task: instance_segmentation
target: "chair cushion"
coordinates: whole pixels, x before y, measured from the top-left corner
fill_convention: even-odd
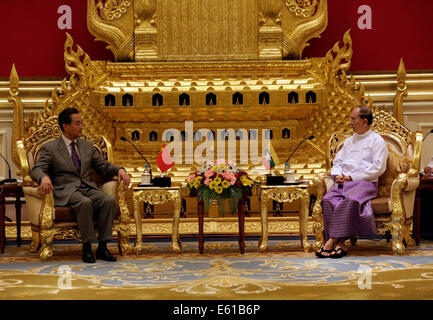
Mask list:
[[[377,198],[376,198],[371,201],[374,214],[377,215],[390,214],[392,211],[391,197],[379,197]]]
[[[76,216],[71,207],[55,207],[54,220],[54,222],[77,222],[77,220]],[[117,207],[117,208],[115,216],[116,221],[120,216],[120,209],[121,208]],[[96,219],[98,217],[94,217],[96,221]]]
[[[385,172],[379,177],[379,186],[378,197],[389,197],[391,190],[391,186],[394,180],[399,174],[404,172],[408,172],[410,168],[411,162],[410,158],[408,156],[400,154],[396,151],[388,144],[388,148],[389,154],[387,161],[387,168]]]

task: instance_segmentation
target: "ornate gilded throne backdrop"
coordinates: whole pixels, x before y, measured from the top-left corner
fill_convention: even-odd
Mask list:
[[[86,135],[105,134],[113,146],[114,162],[127,168],[132,175],[134,182],[139,182],[144,162],[128,143],[120,140],[123,135],[133,141],[152,164],[153,171],[158,172],[154,162],[164,142],[179,138],[174,132],[182,132],[182,156],[175,158],[176,166],[169,172],[173,184],[180,184],[199,163],[187,163],[195,150],[211,151],[215,144],[215,133],[224,128],[237,149],[236,160],[256,178],[261,179],[266,172],[261,163],[250,158],[242,164],[240,155],[247,150],[236,137],[247,133],[249,142],[256,139],[260,147],[263,134],[269,136],[280,159],[285,160],[301,139],[314,134],[315,139],[302,145],[290,162],[300,179],[310,179],[325,169],[324,151],[329,134],[347,125],[347,116],[353,107],[362,103],[374,104],[366,95],[364,86],[348,75],[353,52],[349,29],[324,57],[303,59],[303,50],[326,29],[328,22],[328,2],[324,0],[131,0],[87,0],[87,27],[96,40],[103,41],[115,56],[115,61],[94,61],[67,33],[64,48],[65,68],[69,75],[52,93],[39,114],[33,113],[25,119],[18,74],[13,66],[10,81],[10,101],[14,107],[14,125],[12,141],[25,138],[48,117],[58,114],[64,107],[75,107],[82,111]],[[405,70],[402,61],[399,70],[399,84],[393,107],[395,117],[402,121],[402,103],[407,91]],[[270,231],[283,232],[297,231],[296,221],[292,223],[293,217],[280,217],[270,224]],[[150,222],[145,232],[166,234],[171,232],[170,219]],[[222,224],[229,223],[224,232],[236,232],[235,219],[215,219],[216,224],[209,224],[208,231],[218,233]],[[247,233],[259,232],[258,218],[252,217]],[[186,197],[187,213],[196,211],[196,200]],[[186,218],[182,233],[193,232],[195,227],[188,226]],[[258,211],[258,201],[255,197],[251,201],[251,211]],[[210,135],[201,137],[197,132],[203,128],[209,129]],[[18,164],[16,152],[12,143],[12,159]],[[283,163],[275,168],[276,173],[282,173]],[[193,129],[186,128],[187,123],[192,123]]]

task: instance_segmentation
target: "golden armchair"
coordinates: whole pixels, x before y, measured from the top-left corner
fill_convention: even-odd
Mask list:
[[[38,129],[25,139],[16,141],[17,151],[19,158],[23,180],[23,191],[26,201],[26,210],[30,221],[32,232],[32,241],[30,247],[31,252],[35,252],[40,248],[40,258],[45,261],[53,255],[52,242],[54,237],[62,239],[79,239],[80,235],[75,214],[70,207],[54,207],[54,200],[52,191],[46,195],[39,191],[37,184],[30,176],[30,171],[34,165],[38,157],[42,146],[47,142],[60,137],[62,133],[57,121],[57,116],[52,116],[45,121]],[[124,194],[125,188],[123,184],[118,184],[116,180],[104,181],[96,172],[92,172],[92,178],[101,189],[115,198],[118,206],[113,226],[113,230],[118,232],[118,244],[119,250],[122,255],[126,254],[130,249],[128,237],[130,232],[129,227],[130,218],[124,198]],[[112,159],[112,149],[111,145],[103,135],[83,138],[92,141],[103,158],[109,161]]]
[[[387,144],[389,152],[386,171],[379,179],[378,197],[372,200],[372,205],[378,234],[385,234],[392,237],[392,249],[394,253],[400,255],[405,251],[405,246],[414,245],[415,243],[411,236],[413,221],[413,214],[416,190],[419,184],[419,170],[422,141],[422,132],[412,132],[395,120],[388,112],[375,110],[371,128],[384,138]],[[315,248],[320,249],[324,243],[324,225],[321,205],[321,201],[326,192],[330,190],[334,183],[330,176],[332,161],[342,145],[345,139],[352,134],[347,131],[342,132],[336,132],[330,137],[326,157],[326,171],[313,179],[314,191],[317,198],[312,214],[314,231],[316,239]],[[356,244],[356,236],[352,240],[352,245]]]

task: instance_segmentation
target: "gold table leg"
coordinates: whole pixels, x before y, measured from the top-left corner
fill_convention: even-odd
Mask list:
[[[182,201],[179,188],[165,189],[152,188],[151,190],[147,189],[142,189],[134,190],[133,198],[134,210],[134,215],[136,227],[136,240],[134,250],[136,254],[141,254],[142,246],[142,224],[141,215],[139,209],[139,204],[143,202],[148,204],[148,206],[162,204],[172,201],[174,202],[174,212],[172,228],[172,249],[175,253],[179,253],[182,245],[180,240],[179,231],[179,227]]]
[[[303,247],[304,251],[305,252],[309,252],[311,248],[311,244],[308,240],[307,231],[308,222],[309,206],[309,196],[308,192],[304,190],[301,199],[301,207],[299,221],[299,231],[301,239],[301,246]]]
[[[260,252],[264,252],[267,250],[268,246],[268,219],[267,200],[268,200],[266,196],[262,195],[261,200],[261,236],[258,244]]]
[[[179,195],[175,200],[174,216],[173,220],[172,229],[172,244],[173,252],[176,253],[180,253],[180,249],[182,245],[180,240],[179,233],[179,227],[181,208],[181,200],[180,193]]]
[[[309,203],[309,192],[300,188],[276,187],[274,188],[266,189],[261,191],[260,199],[261,205],[261,236],[258,244],[260,252],[265,252],[268,247],[268,213],[267,204],[270,199],[280,202],[292,202],[300,198],[302,202],[301,205],[299,220],[299,230],[301,245],[305,252],[309,252],[312,246],[308,240],[307,229],[308,225]]]
[[[139,194],[134,194],[133,200],[134,208],[134,217],[136,225],[136,239],[135,243],[134,250],[136,254],[141,254],[142,244],[142,226],[141,215],[139,211],[139,204],[138,197],[139,199]]]

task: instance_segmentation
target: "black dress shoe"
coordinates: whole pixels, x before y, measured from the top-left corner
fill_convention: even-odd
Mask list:
[[[94,263],[96,262],[94,257],[91,251],[83,250],[82,257],[83,262],[88,263]]]
[[[96,251],[96,258],[99,259],[106,261],[114,262],[117,261],[117,258],[112,255],[107,248],[100,248],[98,247]]]

